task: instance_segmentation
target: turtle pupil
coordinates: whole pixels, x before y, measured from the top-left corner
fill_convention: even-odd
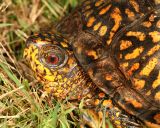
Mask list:
[[[52,54],[52,56],[51,54],[48,58],[48,62],[52,64],[57,64],[59,60],[58,57]]]

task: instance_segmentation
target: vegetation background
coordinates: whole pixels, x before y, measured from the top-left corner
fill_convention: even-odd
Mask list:
[[[73,126],[79,127],[81,121],[72,115],[74,110],[77,109],[71,104],[66,102],[62,103],[55,101],[55,103],[51,103],[45,98],[45,94],[41,90],[41,85],[36,84],[36,82],[32,76],[33,75],[28,74],[29,70],[22,59],[24,46],[26,38],[33,32],[38,31],[42,28],[45,28],[51,24],[58,22],[64,15],[66,15],[79,4],[80,0],[17,0],[0,0],[0,128],[54,128],[58,127],[63,128],[69,128]],[[69,118],[68,120],[67,116],[70,112]]]

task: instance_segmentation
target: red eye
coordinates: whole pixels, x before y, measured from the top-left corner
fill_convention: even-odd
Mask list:
[[[38,56],[41,63],[45,65],[45,67],[52,69],[52,70],[60,68],[65,65],[68,59],[68,55],[65,50],[60,47],[56,45],[43,45],[40,50],[39,55],[40,56]]]
[[[49,63],[55,65],[59,62],[59,58],[55,55],[53,54],[49,54],[51,55],[48,55],[47,59]]]

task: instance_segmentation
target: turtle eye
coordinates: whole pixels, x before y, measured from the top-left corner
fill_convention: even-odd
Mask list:
[[[68,59],[68,56],[66,51],[60,47],[56,45],[45,45],[40,48],[39,57],[40,62],[44,64],[46,66],[53,69],[54,68],[59,68],[65,65]]]
[[[58,64],[59,60],[59,57],[57,56],[53,53],[52,53],[48,55],[46,59],[46,63],[47,62],[54,65]]]

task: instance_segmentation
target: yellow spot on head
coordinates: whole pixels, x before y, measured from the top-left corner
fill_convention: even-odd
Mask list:
[[[50,75],[46,75],[45,77],[44,75],[44,79],[46,79],[48,81],[53,82],[55,80],[55,76]]]
[[[57,90],[58,93],[62,93],[64,91],[62,90]]]
[[[135,59],[136,58],[143,52],[144,48],[142,47],[141,47],[134,49],[134,51],[132,53],[128,53],[125,57],[126,60]]]
[[[106,34],[107,30],[107,26],[102,26],[99,31],[99,35],[102,36],[104,36]]]
[[[60,80],[63,78],[61,77],[63,76],[59,75],[56,77]]]
[[[87,27],[91,27],[96,20],[95,17],[90,17],[87,23]]]
[[[141,76],[145,75],[143,76],[149,76],[149,75],[151,72],[155,67],[158,62],[157,58],[152,58],[154,59],[151,59],[148,63],[142,70],[140,73]]]

